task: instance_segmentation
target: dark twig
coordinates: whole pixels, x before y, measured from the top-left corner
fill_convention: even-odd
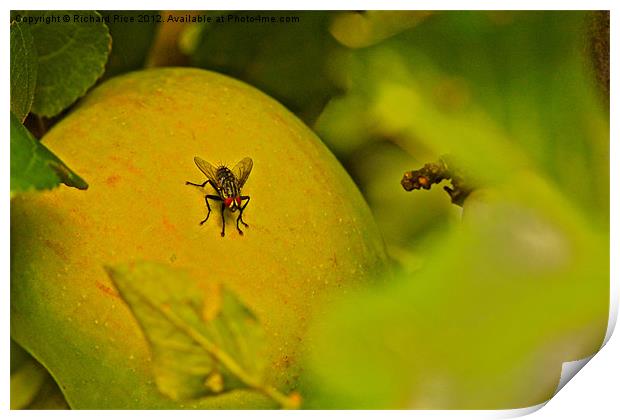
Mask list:
[[[452,188],[448,186],[444,186],[444,190],[450,195],[452,203],[462,207],[464,201],[474,189],[470,179],[466,181],[461,172],[454,167],[447,157],[442,157],[437,162],[427,163],[421,169],[405,172],[401,184],[406,191],[422,189],[430,189],[433,184],[437,184],[445,180],[451,180]]]

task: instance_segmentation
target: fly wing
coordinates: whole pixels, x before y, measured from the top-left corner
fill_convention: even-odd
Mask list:
[[[233,173],[236,177],[239,183],[239,188],[243,187],[249,176],[253,166],[253,162],[251,158],[247,157],[239,162],[233,169]]]
[[[216,168],[208,162],[198,156],[194,157],[194,161],[197,167],[206,175],[207,179],[216,185],[218,185],[216,174]]]

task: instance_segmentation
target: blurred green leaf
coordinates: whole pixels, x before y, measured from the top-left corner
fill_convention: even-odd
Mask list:
[[[387,245],[389,255],[402,263],[411,263],[403,259],[406,255],[423,251],[422,245],[425,237],[446,229],[460,222],[460,209],[450,204],[450,200],[441,188],[435,188],[422,194],[414,196],[404,190],[397,180],[402,177],[403,169],[413,165],[415,161],[403,150],[390,142],[377,141],[367,143],[358,149],[349,161],[349,169],[356,182],[362,186],[364,195],[371,208]],[[417,161],[421,167],[424,162]]]
[[[580,12],[444,12],[434,14],[412,28],[371,47],[352,51],[345,67],[346,95],[332,99],[315,125],[322,138],[340,154],[346,156],[369,142],[387,140],[398,145],[419,162],[449,152],[487,183],[498,182],[520,168],[533,167],[556,184],[561,191],[604,226],[608,224],[609,188],[608,120],[603,105],[598,99],[583,46],[587,14]]]
[[[11,374],[16,371],[29,361],[32,360],[32,356],[25,350],[21,346],[11,339]]]
[[[103,73],[110,49],[111,39],[107,27],[104,22],[86,23],[74,22],[73,17],[78,14],[86,19],[101,19],[100,15],[93,11],[25,11],[20,14],[25,17],[40,17],[44,19],[52,15],[57,16],[69,15],[70,22],[52,22],[48,24],[41,22],[29,25],[34,41],[38,57],[38,74],[32,112],[45,117],[53,117],[69,106],[86,92]]]
[[[429,240],[426,244],[430,256],[416,273],[403,273],[384,287],[364,292],[335,307],[326,318],[317,320],[309,335],[315,346],[310,350],[308,376],[301,392],[308,397],[308,407],[336,408],[501,409],[526,407],[549,400],[557,387],[563,362],[577,360],[593,354],[601,347],[607,326],[609,294],[608,284],[609,272],[608,242],[588,226],[588,222],[544,181],[530,173],[522,172],[498,188],[474,194],[465,202],[463,226]]]
[[[11,61],[10,59],[11,111],[23,122],[30,111],[33,102],[36,83],[38,66],[37,55],[32,34],[28,25],[24,23],[11,22],[10,45]]]
[[[20,366],[11,373],[10,388],[10,408],[13,410],[23,409],[32,402],[39,391],[46,378],[47,374],[46,370],[31,357],[21,363]]]
[[[330,75],[331,61],[342,49],[328,32],[328,27],[332,13],[328,12],[305,12],[253,11],[251,12],[230,12],[224,15],[242,17],[246,15],[282,18],[297,16],[301,19],[296,23],[271,23],[267,24],[247,23],[215,23],[202,25],[199,34],[192,33],[194,51],[189,51],[193,65],[221,72],[243,80],[273,96],[306,121],[313,121],[322,109],[329,97],[337,91]],[[195,28],[189,30],[194,32]]]
[[[155,11],[98,11],[102,16],[109,18],[108,28],[113,41],[111,51],[106,65],[105,76],[107,78],[144,67],[146,61],[158,27],[158,24],[153,21],[145,22],[139,22],[138,17],[142,15],[155,15],[160,12]],[[134,22],[126,22],[120,19],[114,19],[114,15],[118,15],[124,18],[133,18]]]
[[[257,319],[232,293],[222,288],[214,289],[210,294],[204,285],[192,279],[183,272],[156,263],[138,263],[106,269],[114,284],[135,315],[152,347],[155,380],[160,392],[175,400],[204,397],[242,388],[254,389],[272,398],[285,407],[291,404],[290,399],[265,383],[263,378],[265,368],[263,331]]]
[[[55,381],[47,371],[31,356],[20,346],[12,340],[10,345],[11,373],[11,409],[68,409],[69,407],[63,395]]]
[[[24,363],[28,361],[32,358],[21,346],[11,339],[10,342],[10,370],[11,374],[20,368]]]
[[[345,96],[330,100],[320,115],[315,124],[315,128],[321,136],[325,137],[331,149],[336,154],[340,156],[345,156],[350,155],[360,148],[364,147],[364,145],[373,141],[373,137],[379,137],[375,130],[369,130],[366,118],[370,116],[367,108],[369,100],[366,96],[351,89]]]
[[[37,394],[32,401],[26,408],[30,410],[65,410],[70,408],[58,385],[52,377],[52,376],[48,374],[45,380],[42,384]]]
[[[330,26],[330,32],[339,42],[348,47],[353,48],[358,48],[367,47],[377,43],[404,30],[411,28],[430,15],[433,12],[414,10],[409,11],[401,10],[371,10],[360,12],[346,12],[337,15]]]
[[[557,387],[562,363],[592,355],[599,349],[606,331],[609,299],[609,189],[609,122],[604,104],[598,98],[583,46],[587,13],[579,12],[439,12],[406,31],[367,48],[351,51],[345,63],[344,96],[332,99],[316,124],[320,136],[346,160],[386,234],[389,249],[405,269],[396,279],[333,307],[328,318],[316,320],[309,336],[316,345],[308,351],[308,368],[302,391],[309,407],[359,408],[502,409],[524,407],[548,400]],[[446,222],[455,215],[429,205],[439,189],[400,197],[396,190],[381,184],[391,175],[396,186],[403,172],[448,153],[489,188],[475,192],[465,202],[462,227]]]
[[[50,189],[56,187],[60,182],[79,189],[87,189],[88,185],[85,181],[72,171],[57,157],[42,144],[34,138],[13,113],[11,113],[10,122],[11,183],[11,194],[18,192],[23,192],[34,190]]]

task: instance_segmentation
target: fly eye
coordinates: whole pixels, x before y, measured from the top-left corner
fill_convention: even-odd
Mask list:
[[[241,204],[241,196],[240,198],[239,196],[235,198],[235,200],[238,206],[242,205]]]
[[[230,207],[231,206],[233,202],[233,198],[225,198],[224,202],[227,207]]]

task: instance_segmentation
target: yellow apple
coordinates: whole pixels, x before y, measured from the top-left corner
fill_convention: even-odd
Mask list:
[[[246,84],[212,72],[187,68],[168,68],[131,73],[105,82],[91,93],[41,141],[90,184],[86,192],[64,186],[48,191],[18,195],[11,202],[11,334],[53,374],[72,408],[92,409],[123,408],[251,408],[274,407],[271,401],[254,391],[240,390],[184,403],[170,400],[158,391],[153,378],[149,346],[133,315],[111,283],[103,266],[138,261],[162,262],[186,270],[193,276],[225,284],[257,315],[268,337],[269,381],[284,391],[294,390],[301,371],[298,361],[300,350],[313,345],[304,335],[309,322],[321,316],[324,305],[363,285],[384,269],[386,260],[383,242],[363,197],[340,164],[312,131],[276,101]],[[236,214],[226,210],[226,236],[221,236],[220,206],[215,205],[207,223],[199,224],[207,215],[204,195],[216,193],[207,185],[204,190],[184,183],[202,183],[206,178],[194,164],[194,156],[231,167],[248,155],[255,164],[242,192],[252,198],[243,214],[248,226],[240,236],[235,227]]]

